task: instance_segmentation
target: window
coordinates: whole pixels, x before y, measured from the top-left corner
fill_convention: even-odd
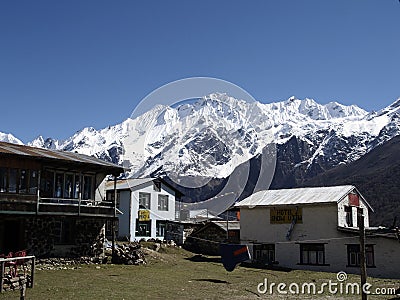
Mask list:
[[[157,192],[161,192],[161,182],[159,181],[154,181],[153,184],[153,190]]]
[[[64,198],[70,199],[73,198],[73,191],[74,175],[72,174],[66,174],[65,177],[64,194]]]
[[[29,194],[33,194],[33,195],[37,193],[38,183],[38,171],[32,170],[30,170],[29,179]]]
[[[2,193],[7,192],[7,176],[8,170],[5,168],[0,168],[0,192]]]
[[[38,171],[34,170],[24,169],[9,168],[1,167],[0,170],[0,193],[9,193],[32,194],[36,194],[38,185]]]
[[[159,237],[163,237],[165,236],[166,226],[166,222],[161,220],[157,220],[156,223],[156,236]]]
[[[275,260],[275,245],[273,244],[255,244],[253,247],[254,259],[259,262],[266,264],[272,264]]]
[[[91,199],[93,199],[93,177],[91,176],[83,176],[83,185],[84,183],[83,190],[83,194],[82,199],[86,200]]]
[[[46,170],[42,173],[41,184],[41,196],[43,196],[45,198],[49,198],[53,196],[54,182],[54,176],[55,176],[53,171]]]
[[[300,244],[300,264],[311,265],[324,265],[325,263],[325,257],[324,244]]]
[[[63,196],[63,192],[64,178],[64,174],[62,173],[56,173],[55,180],[55,190],[54,197],[58,198],[62,198]]]
[[[18,191],[22,194],[26,194],[27,193],[28,181],[28,174],[27,170],[23,169],[20,170],[20,171]]]
[[[9,169],[9,183],[8,192],[11,193],[16,193],[17,191],[17,183],[18,171],[19,170],[11,168],[13,169]]]
[[[150,193],[139,192],[139,208],[142,209],[150,209]]]
[[[168,195],[158,195],[158,210],[163,211],[168,211]]]
[[[346,216],[346,223],[348,227],[353,227],[353,223],[352,208],[351,206],[345,206],[344,208]]]
[[[73,198],[78,199],[79,197],[79,195],[81,191],[80,186],[81,186],[80,175],[75,174],[74,178],[73,193]]]
[[[150,237],[151,235],[151,220],[145,221],[139,221],[139,219],[136,219],[136,228],[135,235],[137,236]]]
[[[361,266],[360,265],[360,259],[361,255],[360,250],[360,245],[358,244],[351,244],[347,246],[348,266],[357,267]],[[374,259],[374,250],[373,245],[366,245],[365,249],[366,251],[366,263],[367,267],[373,267],[375,266]]]

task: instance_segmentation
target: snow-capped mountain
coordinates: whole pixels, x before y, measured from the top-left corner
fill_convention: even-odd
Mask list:
[[[182,176],[223,178],[229,176],[237,166],[259,155],[267,144],[277,143],[277,172],[280,177],[274,182],[281,187],[305,177],[310,177],[340,164],[355,161],[375,147],[400,134],[400,99],[380,111],[370,113],[354,105],[347,106],[334,102],[322,105],[311,99],[300,100],[292,97],[285,101],[267,104],[239,100],[217,92],[202,98],[192,103],[171,107],[158,105],[149,111],[135,119],[128,119],[119,124],[99,130],[92,128],[85,128],[64,141],[39,137],[29,144],[33,146],[70,151],[91,155],[129,167],[131,176],[170,175],[178,174]]]
[[[12,135],[13,134],[8,133],[4,133],[0,132],[0,140],[1,142],[5,142],[17,144],[22,145],[23,143],[23,142]]]

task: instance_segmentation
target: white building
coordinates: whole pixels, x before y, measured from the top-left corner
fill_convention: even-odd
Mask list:
[[[240,232],[241,242],[249,245],[253,261],[265,264],[275,264],[281,267],[296,269],[306,269],[318,271],[359,273],[360,250],[358,233],[357,214],[362,212],[365,216],[364,221],[367,232],[366,248],[367,271],[369,276],[393,278],[400,278],[400,273],[398,269],[400,265],[400,244],[396,233],[381,232],[376,228],[369,228],[369,214],[373,211],[371,207],[355,187],[350,186],[343,186],[260,191],[239,202],[235,206],[240,208]]]
[[[167,221],[175,220],[175,208],[176,198],[179,192],[160,179],[150,178],[142,178],[140,179],[132,179],[118,180],[116,188],[117,190],[117,207],[122,213],[119,217],[119,223],[117,236],[121,239],[126,239],[133,241],[143,239],[164,239],[166,226]],[[112,191],[113,185],[112,181],[106,184],[107,196],[108,200],[112,200],[114,195]]]

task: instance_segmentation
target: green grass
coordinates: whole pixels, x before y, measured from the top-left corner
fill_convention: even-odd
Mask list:
[[[148,264],[137,266],[113,265],[82,265],[79,269],[71,270],[54,270],[50,271],[38,270],[35,275],[35,287],[26,291],[26,299],[133,299],[137,298],[150,299],[266,299],[300,299],[298,295],[293,296],[287,295],[278,296],[278,294],[266,295],[257,293],[257,285],[266,278],[271,282],[299,283],[312,282],[319,284],[326,282],[330,279],[336,282],[336,274],[296,270],[287,272],[238,267],[232,272],[227,272],[215,257],[200,257],[181,249],[175,248],[162,248],[160,253],[152,252],[147,256]],[[400,280],[369,279],[368,281],[375,287],[400,287]],[[19,299],[19,291],[8,291],[0,295],[0,300],[7,299]],[[302,296],[301,299],[338,299],[336,295],[318,295]],[[355,275],[349,275],[347,282],[359,282],[359,277]],[[373,296],[367,299],[387,299],[391,297]],[[361,297],[345,297],[345,299],[360,298]]]

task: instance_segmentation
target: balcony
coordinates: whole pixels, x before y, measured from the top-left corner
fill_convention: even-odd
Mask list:
[[[114,208],[114,203],[110,201],[98,201],[91,199],[87,200],[77,199],[53,198],[43,198],[39,196],[31,195],[10,194],[0,193],[0,214],[11,214],[44,215],[64,215],[87,216],[110,217],[114,217],[116,212]]]

